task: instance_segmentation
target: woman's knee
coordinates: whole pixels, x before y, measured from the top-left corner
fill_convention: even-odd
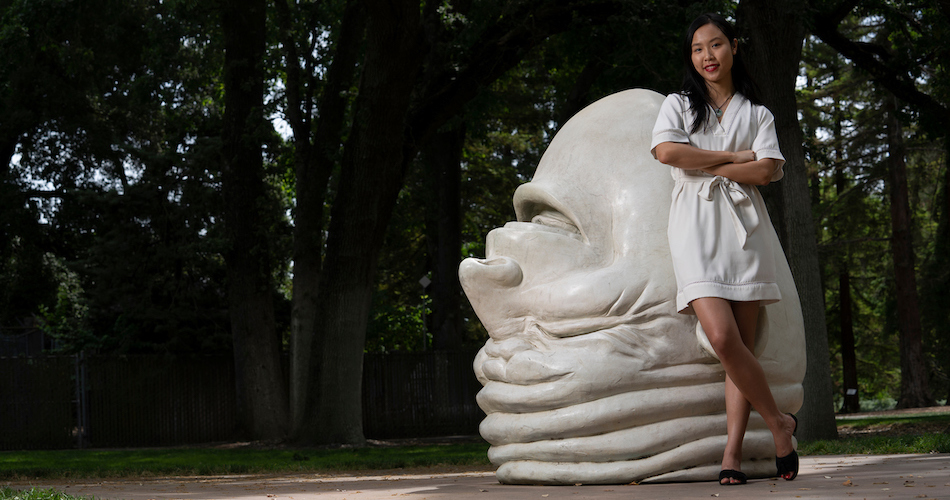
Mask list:
[[[728,356],[733,350],[744,346],[738,331],[723,325],[713,325],[708,328],[703,324],[704,330],[711,346],[719,357]]]

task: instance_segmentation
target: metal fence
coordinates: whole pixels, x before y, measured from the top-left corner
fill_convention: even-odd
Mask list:
[[[77,365],[73,357],[45,357],[41,358],[0,358],[0,449],[49,449],[70,447],[76,443],[76,402],[75,371]]]
[[[424,437],[477,434],[478,426],[485,415],[476,404],[475,396],[481,386],[475,377],[472,366],[475,353],[443,352],[369,354],[364,356],[363,379],[363,426],[366,437],[391,438]]]
[[[237,428],[236,401],[234,387],[233,359],[224,357],[170,360],[157,357],[136,356],[123,358],[91,357],[85,364],[83,435],[89,443],[98,447],[141,446],[157,446],[227,440],[233,436]]]
[[[76,447],[162,446],[235,440],[238,430],[233,361],[229,356],[173,360],[157,356],[132,356],[116,357],[79,355],[0,358],[0,449],[50,449]],[[420,353],[369,354],[364,357],[363,396],[364,435],[377,439],[475,434],[484,415],[474,402],[480,386],[471,370],[474,353],[428,352]]]

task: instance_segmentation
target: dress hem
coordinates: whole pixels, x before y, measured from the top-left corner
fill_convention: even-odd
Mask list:
[[[781,293],[777,284],[773,282],[726,283],[711,281],[702,281],[691,283],[678,292],[676,298],[678,312],[684,314],[695,314],[690,303],[698,298],[711,297],[717,297],[732,301],[760,301],[760,305],[766,305],[778,302],[781,298]]]

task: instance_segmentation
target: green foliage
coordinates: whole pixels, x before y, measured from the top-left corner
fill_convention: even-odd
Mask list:
[[[102,347],[101,340],[89,327],[88,314],[88,308],[78,276],[61,264],[55,263],[59,286],[54,307],[39,306],[39,314],[43,321],[42,326],[46,333],[57,340],[58,348],[65,352],[79,352],[87,348],[97,349]],[[56,260],[50,255],[51,260]]]
[[[43,254],[41,242],[30,240],[16,229],[9,231],[1,231],[0,237],[5,243],[0,249],[0,325],[12,325],[25,318],[29,318],[39,310],[54,302],[56,294],[56,278]],[[0,208],[0,219],[10,213]],[[0,223],[0,229],[7,225]]]
[[[431,345],[431,334],[426,330],[424,322],[425,315],[432,313],[426,304],[427,297],[420,293],[414,294],[410,293],[403,297],[398,297],[400,292],[379,287],[376,294],[371,318],[367,329],[366,352],[415,351],[420,351]],[[409,302],[418,301],[418,306],[400,304],[400,301]],[[390,292],[397,297],[387,296]]]
[[[5,12],[0,44],[21,59],[17,73],[0,76],[9,97],[0,113],[21,118],[17,131],[19,161],[12,165],[21,193],[35,186],[33,225],[44,237],[19,240],[42,248],[28,254],[43,259],[43,265],[32,265],[30,274],[38,278],[45,273],[59,277],[59,286],[21,295],[28,306],[6,309],[18,315],[41,314],[64,350],[96,349],[102,352],[218,352],[230,349],[221,227],[220,162],[222,103],[221,70],[223,52],[214,9],[191,2],[117,2],[102,0],[81,5],[64,2],[13,2]],[[283,261],[276,283],[286,281],[287,223],[277,220],[270,231]],[[31,225],[22,222],[16,231],[29,236]],[[4,268],[2,279],[15,281],[17,274]],[[282,324],[289,324],[289,307],[283,307]],[[282,179],[276,170],[269,179],[275,185]],[[34,80],[29,85],[18,83],[25,74]],[[33,92],[44,92],[44,98],[32,98]],[[275,301],[287,304],[275,291]]]

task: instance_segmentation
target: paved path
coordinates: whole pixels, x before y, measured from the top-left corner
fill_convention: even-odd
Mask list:
[[[99,499],[139,500],[153,499],[328,500],[436,499],[485,500],[677,499],[682,500],[719,498],[738,499],[914,499],[918,498],[950,500],[950,454],[914,455],[841,456],[802,456],[801,471],[797,480],[754,480],[745,486],[721,487],[714,482],[612,486],[510,486],[498,484],[491,472],[424,473],[350,476],[304,475],[248,475],[95,481],[90,480],[10,482],[4,484],[19,489],[33,487],[58,489],[77,496],[94,496]]]

